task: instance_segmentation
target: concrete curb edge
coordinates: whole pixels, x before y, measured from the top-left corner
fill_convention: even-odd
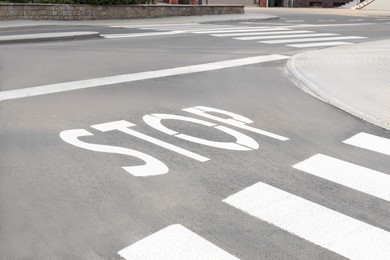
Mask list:
[[[287,63],[285,67],[285,72],[288,78],[299,88],[303,91],[312,96],[339,109],[340,109],[358,118],[380,127],[390,131],[390,126],[383,123],[376,118],[371,116],[356,108],[349,106],[335,98],[323,91],[318,87],[311,81],[305,78],[299,70],[296,65],[296,60],[304,53],[302,53],[291,56]],[[311,52],[317,52],[315,51],[308,51]]]

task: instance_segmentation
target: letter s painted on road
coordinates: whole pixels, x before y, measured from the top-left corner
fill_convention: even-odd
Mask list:
[[[122,168],[131,174],[138,177],[142,177],[159,175],[166,174],[169,170],[165,164],[159,160],[151,156],[141,152],[126,148],[114,146],[95,144],[84,142],[78,139],[79,137],[88,136],[92,136],[93,134],[83,129],[74,129],[72,130],[66,130],[61,132],[60,136],[64,141],[77,147],[83,148],[88,150],[107,153],[120,154],[131,156],[138,158],[144,161],[146,165],[134,166],[127,166]]]

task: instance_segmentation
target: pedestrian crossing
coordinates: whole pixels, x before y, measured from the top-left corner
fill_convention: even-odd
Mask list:
[[[390,259],[390,232],[386,230],[344,214],[260,181],[223,199],[222,202],[247,214],[260,221],[267,223],[293,235],[301,238],[308,243],[319,246],[349,259]],[[237,257],[222,249],[179,224],[175,224],[153,234],[117,252],[126,260],[135,259],[238,259]],[[317,154],[290,167],[304,174],[309,174],[364,194],[390,202],[390,173],[381,172],[322,154]],[[355,135],[341,142],[359,149],[363,149],[370,153],[374,152],[390,156],[390,139],[362,132]]]
[[[147,25],[135,27],[133,26],[121,26],[121,28],[137,28],[141,30],[151,30],[160,32],[163,35],[183,33],[189,33],[199,35],[206,35],[214,37],[224,37],[242,41],[255,41],[261,44],[282,44],[285,46],[295,48],[305,48],[351,44],[357,40],[364,39],[368,37],[360,36],[346,36],[330,32],[318,32],[311,30],[301,30],[306,25],[299,25],[289,26],[285,24],[283,25],[247,26],[243,25],[239,26],[225,25],[188,23],[190,24],[173,24]],[[143,33],[141,33],[136,36],[132,36],[132,34],[110,35],[103,35],[103,37],[108,38],[141,37]],[[144,36],[154,36],[153,33],[145,33]],[[322,24],[320,25],[323,27],[326,25]]]
[[[127,260],[168,260],[197,260],[201,259],[208,260],[239,260],[235,257],[181,225],[179,224],[174,224],[163,229],[129,246],[119,251],[118,254],[123,258]]]
[[[262,182],[259,182],[226,198],[223,202],[248,214],[262,221],[269,223],[306,240],[350,259],[390,259],[390,232],[335,211]],[[383,200],[390,201],[390,173],[383,173],[332,157],[321,154],[317,154],[292,166],[294,168],[332,182],[375,197]],[[380,137],[365,133],[360,133],[342,142],[357,147],[387,154],[390,148],[390,139]]]

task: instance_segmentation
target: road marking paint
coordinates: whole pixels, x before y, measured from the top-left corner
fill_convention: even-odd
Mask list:
[[[317,154],[308,159],[293,166],[293,168],[306,172],[318,177],[334,182],[359,191],[382,199],[390,202],[390,175],[377,171],[347,162],[321,154]]]
[[[255,32],[272,31],[287,31],[292,29],[284,28],[269,28],[259,29],[255,28],[257,29],[244,29],[226,30],[206,31],[195,31],[191,33],[200,34],[211,34],[224,33],[228,33],[245,32]]]
[[[340,34],[328,33],[312,33],[310,34],[302,34],[284,35],[273,35],[269,36],[269,35],[265,36],[251,37],[259,40],[266,39],[275,39],[292,38],[296,38],[311,37],[315,37],[332,36],[338,35]],[[233,38],[236,39],[241,39],[239,38]]]
[[[387,155],[390,155],[390,139],[385,138],[361,132],[361,133],[357,134],[354,136],[344,141],[343,142],[343,143],[351,145],[365,149],[373,151]]]
[[[179,224],[175,224],[167,227],[133,244],[119,251],[118,254],[123,258],[127,260],[140,260],[138,259],[147,260],[184,260],[182,259],[191,260],[237,260],[239,259],[230,254],[193,232]]]
[[[27,88],[4,91],[0,91],[0,101],[41,95],[57,93],[74,90],[118,84],[143,80],[160,78],[172,76],[189,74],[223,69],[236,67],[273,61],[288,59],[290,56],[278,55],[274,55],[256,56],[252,57],[216,62],[202,64],[175,68],[144,72],[120,75],[84,80],[33,87]]]
[[[298,44],[286,45],[286,46],[298,48],[318,47],[327,46],[333,46],[342,45],[353,44],[349,42],[335,41],[331,41],[333,42],[326,42],[314,43]]]
[[[284,21],[288,23],[293,22],[304,22],[304,20],[286,20]]]
[[[143,177],[160,175],[165,174],[170,170],[164,163],[157,159],[147,154],[134,150],[126,148],[114,146],[106,145],[95,144],[89,143],[79,140],[79,137],[89,136],[93,136],[93,134],[83,129],[74,129],[72,130],[66,130],[61,132],[60,135],[61,139],[68,143],[80,148],[86,149],[92,151],[108,153],[119,154],[135,157],[145,162],[145,165],[133,166],[126,166],[122,168],[134,176],[139,177]],[[128,123],[132,125],[134,124]]]
[[[318,20],[318,22],[333,22],[337,20],[331,19],[327,19],[329,20],[324,19],[326,20]]]
[[[235,39],[244,40],[254,40],[258,37],[256,36],[271,35],[286,35],[291,34],[310,33],[315,33],[312,31],[304,30],[301,30],[297,31],[279,31],[263,32],[243,33],[222,34],[211,35],[213,36],[222,37],[232,37],[239,36],[239,38],[235,38]],[[252,36],[250,37],[246,37],[247,36]],[[245,37],[241,37],[244,36],[246,36]]]
[[[136,125],[131,123],[124,120],[119,120],[121,121],[116,121],[102,124],[92,125],[91,127],[100,131],[104,132],[116,130],[133,136],[154,144],[164,148],[180,154],[201,162],[204,162],[210,160],[209,158],[200,155],[182,148],[160,140],[128,128]]]
[[[291,28],[308,27],[333,27],[350,26],[358,26],[369,25],[378,24],[376,23],[350,23],[348,24],[303,24],[295,25],[285,26],[283,27]]]
[[[198,119],[194,118],[176,115],[168,114],[153,114],[151,115],[147,115],[143,117],[144,122],[150,126],[156,129],[169,135],[173,135],[178,138],[192,142],[200,144],[217,148],[232,150],[242,151],[246,151],[259,148],[259,144],[252,138],[246,135],[229,128],[222,126],[217,126],[213,123]],[[166,119],[183,121],[198,124],[209,127],[212,127],[232,136],[236,139],[236,142],[226,142],[212,141],[205,139],[199,138],[189,135],[179,133],[172,130],[162,125],[161,121]]]
[[[273,138],[281,141],[285,141],[289,140],[289,138],[282,136],[266,131],[259,129],[246,125],[247,124],[253,123],[253,121],[247,118],[234,113],[219,109],[212,108],[204,106],[198,106],[182,109],[184,111],[200,116],[213,120],[227,124],[256,133]],[[207,113],[210,112],[230,116],[228,117],[232,117],[228,119],[223,118]]]
[[[177,26],[178,24],[138,24],[134,25],[121,25],[109,26],[112,28],[132,28],[149,27],[156,27],[173,26]],[[180,24],[180,25],[185,26],[190,25],[200,25],[197,23],[182,23],[184,24]]]
[[[354,36],[342,36],[340,37],[332,37],[314,38],[296,39],[279,40],[261,41],[258,42],[262,43],[273,44],[282,43],[286,43],[305,42],[324,41],[343,40],[362,39],[368,37]]]
[[[186,33],[185,31],[171,31],[167,32],[160,32],[142,33],[138,33],[120,34],[102,34],[101,36],[104,38],[108,39],[127,38],[144,37],[157,36],[168,35],[172,35]]]
[[[233,26],[235,27],[227,26],[214,26],[202,27],[198,26],[200,27],[183,27],[185,28],[179,27],[168,27],[158,28],[158,30],[178,30],[193,31],[198,32],[196,31],[202,32],[206,32],[220,30],[233,30],[231,31],[238,30],[246,29],[263,28],[270,28],[268,27],[245,27]],[[140,28],[149,30],[152,29],[157,30],[157,28]]]
[[[309,201],[289,193],[266,184],[260,182],[222,200],[226,203],[253,216],[269,223],[320,246],[350,259],[390,259],[390,233],[384,230]]]

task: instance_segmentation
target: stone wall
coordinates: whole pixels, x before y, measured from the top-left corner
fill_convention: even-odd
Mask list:
[[[316,7],[331,8],[339,6],[343,4],[351,2],[352,0],[294,0],[294,7]]]
[[[244,7],[239,5],[233,6],[202,6],[180,5],[145,5],[123,6],[104,6],[82,5],[31,4],[0,4],[0,20],[91,20],[114,19],[128,19],[151,18],[177,16],[204,15],[235,14],[244,14]]]
[[[208,0],[208,4],[212,5],[221,4],[234,4],[249,5],[253,5],[255,3],[254,0]],[[206,1],[207,0],[202,0],[202,3],[205,3]],[[255,1],[258,3],[258,0]]]

